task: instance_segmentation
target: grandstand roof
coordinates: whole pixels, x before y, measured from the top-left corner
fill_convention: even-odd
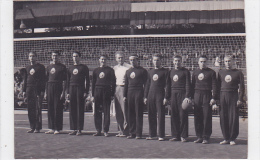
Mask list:
[[[14,3],[14,12],[15,24],[14,28],[19,28],[20,20],[23,20],[26,25],[33,28],[42,27],[68,26],[85,25],[121,25],[157,24],[187,24],[191,23],[200,24],[216,24],[244,22],[244,1],[239,0],[235,1],[197,1],[188,0],[190,1],[178,2],[150,2],[132,3],[128,1],[124,2],[98,1],[89,1],[81,2],[77,1],[55,2],[18,2]]]

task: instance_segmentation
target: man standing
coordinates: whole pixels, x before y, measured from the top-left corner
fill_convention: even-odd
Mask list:
[[[239,133],[239,110],[238,106],[242,104],[244,93],[245,86],[244,85],[244,76],[242,72],[236,69],[233,69],[233,58],[230,56],[225,56],[224,60],[225,68],[227,69],[220,70],[218,74],[218,84],[220,91],[220,124],[222,132],[224,139],[225,140],[219,143],[221,144],[225,144],[236,145],[235,141]],[[239,92],[238,94],[238,90],[239,88]]]
[[[45,82],[46,78],[45,73],[45,68],[43,65],[36,62],[37,58],[37,56],[35,52],[31,52],[30,51],[29,56],[30,65],[26,67],[25,79],[24,83],[23,93],[23,97],[27,96],[28,108],[28,115],[30,124],[30,128],[32,128],[26,133],[39,133],[42,128],[42,112],[41,114],[42,101],[45,89]]]
[[[183,101],[186,101],[187,103],[191,103],[190,96],[191,83],[190,80],[190,73],[187,68],[182,67],[181,63],[182,61],[182,57],[178,55],[177,55],[173,57],[173,61],[174,67],[170,72],[168,76],[167,85],[167,94],[166,98],[168,99],[171,98],[171,125],[172,139],[169,140],[172,141],[178,141],[187,142],[188,132],[188,112],[187,110],[183,110],[182,105]]]
[[[89,70],[87,66],[80,63],[81,52],[74,52],[73,55],[73,65],[69,66],[67,73],[67,97],[70,101],[70,129],[74,131],[68,134],[71,135],[81,135],[82,133],[83,128],[84,124],[84,101],[86,98],[89,91],[90,80],[89,79]]]
[[[99,59],[100,67],[94,69],[93,73],[92,90],[92,100],[95,103],[94,114],[95,128],[96,126],[97,133],[92,136],[101,136],[102,124],[102,112],[104,112],[104,121],[103,126],[104,136],[108,137],[108,133],[110,124],[110,108],[111,100],[113,100],[115,92],[116,80],[114,70],[110,67],[106,65],[107,61],[107,55],[103,54],[105,55],[101,55]]]
[[[115,54],[116,62],[117,60],[118,65],[114,66],[114,68],[116,79],[116,85],[115,98],[114,100],[115,104],[116,118],[119,130],[119,134],[115,135],[118,137],[123,137],[128,136],[129,132],[128,121],[127,116],[128,114],[127,109],[128,111],[126,103],[123,101],[123,97],[125,81],[125,77],[126,69],[127,71],[130,67],[130,65],[124,62],[125,60],[124,52],[120,51],[117,51]]]
[[[149,137],[145,138],[148,140],[153,140],[157,139],[157,112],[158,114],[158,123],[159,141],[163,141],[165,136],[165,108],[166,100],[165,96],[166,96],[165,92],[166,86],[166,81],[168,73],[168,70],[164,68],[161,66],[161,62],[162,56],[159,54],[154,54],[152,58],[153,66],[154,64],[154,69],[150,70],[148,73],[147,81],[145,89],[144,97],[144,103],[147,104],[148,108],[149,133]]]
[[[138,57],[136,54],[132,54],[129,58],[130,63],[133,67],[126,71],[125,79],[124,94],[124,99],[125,103],[127,100],[128,110],[129,131],[130,135],[126,138],[130,139],[132,138],[141,139],[142,135],[143,123],[143,111],[144,103],[143,105],[144,99],[144,88],[147,78],[147,72],[143,67],[139,66],[138,61]]]
[[[66,79],[67,77],[66,70],[66,66],[62,64],[59,62],[60,52],[56,51],[55,51],[51,53],[52,60],[52,64],[48,65],[46,73],[48,82],[47,82],[45,99],[47,96],[48,112],[48,128],[52,130],[45,132],[47,134],[59,134],[62,129],[63,121],[63,101],[65,98]]]
[[[196,136],[199,138],[193,142],[198,143],[208,144],[209,142],[210,137],[212,133],[212,108],[211,106],[216,103],[215,102],[217,90],[216,83],[216,72],[211,69],[207,67],[207,58],[204,54],[199,57],[198,65],[199,63],[199,69],[194,70],[192,77],[192,96],[194,100],[194,116],[195,128]]]

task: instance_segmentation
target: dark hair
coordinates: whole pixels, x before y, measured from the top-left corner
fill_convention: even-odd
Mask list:
[[[200,55],[199,58],[206,58],[208,61],[208,59],[206,55]]]
[[[35,51],[31,51],[27,54],[29,55],[30,54],[34,54],[37,58],[37,55]]]
[[[178,58],[182,60],[182,56],[178,55],[174,55],[173,58],[174,60],[174,58]]]
[[[51,54],[54,53],[58,54],[60,57],[61,53],[59,50],[55,50],[51,52]]]
[[[77,51],[75,51],[74,53],[73,51],[73,55],[75,53],[79,55],[79,57],[81,57],[81,53]]]
[[[132,54],[131,53],[129,57],[133,56],[137,58],[138,60],[139,56],[137,54],[133,53]]]
[[[108,56],[108,55],[104,53],[102,53],[102,55],[101,53],[99,57],[105,57],[107,60]]]
[[[155,53],[151,56],[154,57],[159,57],[161,59],[164,57],[159,53]]]

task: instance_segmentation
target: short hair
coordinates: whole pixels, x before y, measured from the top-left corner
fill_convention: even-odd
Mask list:
[[[107,59],[108,57],[108,55],[104,53],[100,54],[99,58],[104,57]]]
[[[51,56],[53,52],[54,53],[58,54],[59,57],[61,54],[62,53],[58,50],[55,50],[51,52]]]
[[[199,58],[206,58],[208,61],[208,59],[206,55],[200,55]]]
[[[182,56],[178,55],[174,55],[173,58],[174,60],[174,58],[178,58],[182,60]]]
[[[31,54],[35,55],[37,58],[37,55],[35,51],[30,51],[28,54],[28,55]]]
[[[79,57],[81,57],[81,53],[78,51],[76,51],[71,54],[75,54],[74,53],[78,54]]]
[[[124,53],[124,51],[116,51],[115,53],[115,57],[117,55],[121,55],[125,56]]]
[[[132,57],[132,56],[137,58],[138,60],[139,56],[137,54],[133,53],[134,54],[130,54],[129,58]]]
[[[154,57],[159,57],[161,59],[164,57],[159,53],[155,53],[151,56]]]

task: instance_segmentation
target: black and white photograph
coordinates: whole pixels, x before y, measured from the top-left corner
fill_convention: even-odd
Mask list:
[[[255,159],[259,154],[259,101],[259,80],[259,52],[259,43],[256,47],[258,52],[252,53],[252,46],[247,43],[254,41],[254,34],[248,34],[249,23],[255,18],[259,20],[259,14],[254,17],[248,15],[249,10],[253,5],[246,0],[103,0],[81,1],[11,1],[13,15],[9,16],[12,26],[10,26],[12,41],[11,63],[3,62],[6,54],[1,51],[1,87],[4,86],[2,67],[8,65],[10,78],[4,80],[13,86],[1,88],[1,98],[6,89],[10,90],[8,94],[11,101],[8,106],[1,100],[1,108],[8,107],[11,112],[10,123],[1,110],[1,153],[7,154],[10,148],[5,137],[8,133],[13,148],[12,159],[142,159]],[[5,126],[10,124],[9,135]],[[259,29],[255,32],[259,34]]]

